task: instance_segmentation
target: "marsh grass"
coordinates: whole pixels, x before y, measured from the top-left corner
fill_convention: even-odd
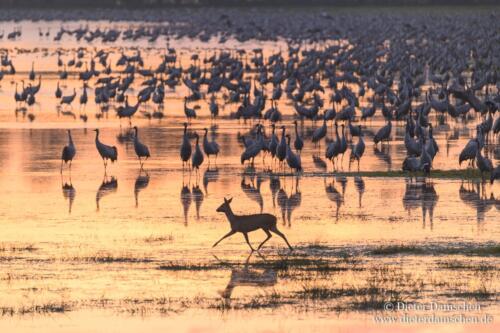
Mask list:
[[[174,239],[174,237],[171,233],[170,235],[160,236],[156,236],[152,235],[147,237],[143,239],[145,243],[151,243],[168,242],[172,242]]]
[[[496,299],[496,293],[488,291],[488,290],[482,287],[477,289],[469,291],[464,291],[452,293],[451,296],[456,297],[462,298],[466,298],[480,300],[486,300],[491,299],[495,297]]]
[[[413,274],[403,272],[400,268],[387,266],[371,267],[368,271],[368,277],[364,281],[357,284],[336,286],[335,282],[324,283],[319,283],[312,281],[302,285],[302,289],[295,292],[296,298],[321,302],[328,301],[336,301],[334,308],[341,311],[348,310],[364,311],[379,310],[383,310],[383,304],[388,301],[395,302],[402,301],[408,298],[417,296],[423,285],[423,280],[416,278]]]
[[[254,264],[261,268],[279,267],[283,273],[300,276],[304,279],[299,283],[293,283],[290,288],[278,292],[274,287],[257,288],[258,292],[253,295],[238,297],[228,297],[202,293],[188,297],[173,297],[165,295],[111,299],[103,297],[92,301],[83,301],[78,303],[79,307],[114,309],[132,316],[169,315],[195,308],[200,309],[212,309],[222,312],[243,310],[275,309],[289,305],[295,311],[322,311],[334,309],[340,312],[359,311],[383,311],[383,307],[386,302],[403,302],[428,297],[430,292],[453,299],[460,298],[464,299],[473,298],[479,301],[490,301],[496,299],[497,295],[494,286],[497,272],[489,269],[478,272],[475,280],[460,284],[439,284],[450,277],[433,280],[433,276],[419,275],[398,265],[378,263],[377,264],[363,263],[363,278],[350,280],[333,278],[327,274],[318,278],[315,271],[310,268],[326,263],[330,265],[346,263],[356,258],[340,258],[335,263],[319,258],[277,258],[273,260],[260,261]],[[0,315],[13,315],[40,314],[54,312],[64,312],[74,308],[67,303],[62,302],[22,308],[0,308]],[[186,265],[180,262],[172,262],[162,265],[167,270],[175,271],[184,270],[191,272],[197,271],[204,275],[203,271],[214,269],[226,269],[231,266],[226,263],[214,262],[203,264]],[[449,263],[460,274],[462,268],[468,271],[472,267],[460,262],[451,261]],[[280,278],[281,282],[291,282],[292,278]],[[306,265],[302,269],[299,265]]]
[[[288,304],[294,304],[295,302],[294,300],[286,298],[279,294],[274,292],[267,295],[261,296],[257,296],[253,297],[248,301],[241,304],[236,307],[239,309],[255,309],[270,308],[274,308]]]
[[[321,311],[334,309],[340,312],[359,311],[382,311],[385,302],[409,301],[437,295],[452,299],[473,299],[486,302],[497,299],[496,282],[498,275],[495,262],[480,258],[435,258],[442,261],[435,261],[431,256],[451,253],[464,256],[473,254],[487,256],[496,255],[498,248],[497,243],[473,244],[454,244],[448,243],[444,246],[433,244],[399,244],[374,247],[359,246],[349,252],[342,248],[317,244],[299,249],[291,254],[267,254],[267,258],[255,256],[249,263],[250,270],[263,271],[274,270],[281,288],[276,292],[275,285],[252,285],[252,292],[238,298],[239,292],[229,297],[213,292],[200,291],[199,296],[142,296],[114,299],[80,300],[76,303],[56,303],[18,308],[0,307],[0,315],[7,316],[64,312],[77,308],[93,308],[110,309],[136,316],[159,315],[177,313],[190,309],[213,309],[219,311],[274,309],[289,305],[292,311]],[[168,272],[180,272],[206,278],[208,271],[218,271],[223,278],[219,285],[224,288],[229,282],[231,270],[245,267],[245,260],[232,261],[215,260],[198,262],[188,261],[160,261],[127,255],[113,255],[103,252],[90,256],[64,259],[91,264],[138,263],[152,263],[151,267]],[[445,269],[449,271],[436,270],[436,274],[429,274],[414,270],[412,266],[425,259],[432,261],[429,267]],[[394,258],[393,255],[406,255],[429,256],[426,258]],[[399,264],[404,260],[411,260],[410,267]]]
[[[160,265],[156,268],[160,270],[171,271],[207,271],[212,270],[227,269],[227,265],[219,263],[206,263],[208,264],[200,263],[193,263],[193,264],[178,262],[171,262]]]
[[[402,254],[422,254],[425,252],[424,249],[413,245],[390,245],[386,246],[381,246],[370,251],[372,255],[383,256]]]
[[[490,246],[481,247],[473,248],[469,251],[472,255],[485,256],[500,256],[500,245],[492,245]]]
[[[96,254],[95,256],[75,257],[68,258],[64,258],[63,261],[71,261],[87,263],[105,264],[120,263],[150,263],[154,261],[149,258],[144,258],[129,256],[125,256],[115,255],[103,253],[104,254]]]
[[[455,255],[478,256],[482,257],[495,256],[500,256],[500,245],[496,243],[487,243],[489,244],[471,246],[467,244],[462,244],[462,245],[446,247],[417,245],[405,245],[403,244],[380,246],[369,251],[369,254],[377,256],[381,256],[402,255],[406,254],[415,255]]]
[[[12,307],[0,307],[0,315],[3,316],[26,315],[35,314],[63,313],[71,310],[72,306],[68,303],[63,301],[59,302],[46,303],[39,305],[23,306],[18,308]]]
[[[331,288],[327,286],[313,285],[305,284],[307,285],[303,285],[303,289],[297,292],[296,293],[299,298],[314,300],[326,300],[354,294],[355,290],[354,288],[347,289],[343,288]]]
[[[15,245],[9,245],[3,244],[1,245],[0,246],[0,252],[33,252],[39,249],[32,244],[24,245],[23,246]]]
[[[490,265],[486,263],[476,263],[472,264],[459,261],[455,260],[452,261],[438,262],[437,265],[440,268],[449,270],[470,271],[496,271],[498,268],[492,265]]]
[[[214,309],[222,312],[226,312],[232,310],[253,310],[275,308],[286,305],[292,305],[297,303],[297,300],[292,298],[287,295],[283,295],[273,290],[272,292],[254,296],[247,299],[238,299],[230,300],[222,298],[217,300],[213,300],[205,303],[207,309]]]
[[[248,266],[253,268],[268,269],[272,269],[278,271],[296,270],[322,273],[331,272],[338,272],[358,269],[357,265],[357,261],[346,258],[342,258],[336,261],[330,259],[306,257],[290,257],[280,256],[275,259],[255,261]],[[234,268],[237,267],[242,267],[245,265],[239,262],[235,263],[227,262],[193,263],[181,262],[169,262],[156,267],[160,270],[173,271],[203,271]]]
[[[274,269],[280,271],[293,270],[312,271],[320,273],[322,272],[345,271],[353,268],[341,266],[334,262],[323,258],[294,257],[282,257],[275,260],[271,260],[261,261],[254,264],[254,267]]]

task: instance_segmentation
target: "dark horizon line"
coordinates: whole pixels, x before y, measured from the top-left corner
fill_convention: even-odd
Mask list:
[[[99,8],[114,9],[143,9],[166,8],[202,8],[211,7],[215,8],[228,7],[232,8],[243,7],[277,7],[275,8],[299,7],[303,8],[308,7],[316,8],[321,7],[421,7],[454,6],[466,7],[483,6],[491,6],[500,7],[498,0],[389,0],[310,0],[306,2],[302,0],[249,0],[245,1],[231,0],[75,0],[71,1],[65,0],[4,0],[0,2],[0,8],[7,9],[27,8],[28,7],[36,9],[95,9]]]

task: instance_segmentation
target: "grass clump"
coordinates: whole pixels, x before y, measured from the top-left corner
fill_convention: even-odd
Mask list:
[[[387,246],[381,246],[372,250],[370,253],[373,255],[388,255],[409,254],[421,254],[424,252],[422,248],[412,245],[389,245]]]
[[[214,270],[226,268],[228,266],[218,263],[196,264],[192,264],[176,262],[170,262],[159,266],[156,268],[160,270],[173,271],[203,271]]]

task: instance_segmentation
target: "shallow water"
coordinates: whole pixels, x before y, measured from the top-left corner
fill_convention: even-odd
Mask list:
[[[54,51],[60,45],[45,41],[39,46],[49,47],[48,54],[10,52],[19,71],[16,77],[7,76],[0,84],[0,185],[2,235],[0,245],[0,310],[3,315],[0,326],[1,331],[43,329],[50,331],[135,331],[140,327],[150,331],[174,327],[179,331],[235,331],[246,321],[246,331],[301,331],[305,328],[316,331],[368,331],[380,327],[372,318],[383,310],[381,302],[397,296],[407,301],[455,303],[464,301],[481,304],[480,314],[498,315],[498,258],[500,186],[473,180],[447,179],[410,179],[395,177],[338,176],[321,157],[325,147],[315,148],[308,138],[301,158],[305,172],[300,176],[268,172],[272,160],[257,158],[254,170],[241,166],[238,160],[243,148],[237,136],[247,134],[254,124],[226,119],[235,106],[227,106],[216,124],[209,119],[206,102],[200,101],[199,117],[189,127],[200,134],[205,126],[221,145],[221,155],[209,167],[206,159],[198,173],[183,170],[178,154],[183,123],[182,90],[168,92],[164,120],[147,120],[141,113],[132,118],[142,141],[149,146],[152,155],[141,172],[128,134],[128,122],[116,119],[112,107],[104,117],[96,120],[92,92],[86,108],[59,109],[54,94],[57,81]],[[233,209],[239,214],[267,212],[278,216],[278,225],[296,249],[291,255],[277,235],[268,242],[259,255],[250,256],[242,235],[234,235],[212,250],[211,245],[230,229],[223,215],[215,211],[225,197],[233,197]],[[432,121],[440,150],[433,164],[436,170],[458,169],[457,155],[470,138],[479,119],[471,119],[466,123]],[[367,148],[360,165],[360,171],[399,171],[404,157],[403,125],[399,122],[391,143],[374,149],[369,133],[366,137]],[[36,116],[34,123],[15,110],[13,82],[25,78],[35,56],[37,69],[44,67],[42,87],[32,111]],[[101,128],[101,141],[118,146],[118,162],[109,166],[106,174],[94,144],[94,127]],[[66,143],[66,128],[71,128],[77,151],[71,172],[65,167],[63,174],[59,173],[61,149]],[[291,130],[293,107],[282,100],[279,106],[285,116],[284,124]],[[161,53],[159,44],[145,52],[154,69]],[[35,40],[36,23],[22,23],[27,41]],[[492,161],[498,162],[498,143],[494,141],[486,147]],[[457,324],[460,328],[489,331],[499,326]],[[384,291],[368,301],[360,290],[375,288]],[[377,118],[362,125],[373,132],[385,123]],[[315,125],[305,121],[299,128],[303,136],[310,135]],[[65,94],[82,83],[71,78],[65,82]],[[266,236],[258,231],[249,235],[255,247]],[[189,51],[181,40],[177,46],[184,52],[182,62],[189,63]],[[311,296],[314,288],[327,289],[329,295]],[[349,171],[348,156],[337,169]],[[90,116],[87,124],[79,120],[80,113]],[[13,42],[12,48],[31,46],[20,42]],[[425,330],[426,326],[414,325],[416,331]],[[386,326],[396,329],[401,325]]]

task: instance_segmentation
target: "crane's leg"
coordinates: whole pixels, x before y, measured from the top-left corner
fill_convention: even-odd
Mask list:
[[[69,170],[71,176],[71,172],[72,160],[70,160],[69,165]]]
[[[63,168],[63,160],[61,160],[60,171],[61,175],[62,174]]]
[[[215,243],[214,244],[212,247],[213,247],[217,246],[220,242],[226,238],[231,236],[237,232],[232,230],[229,232],[220,239]]]
[[[252,247],[252,246],[249,241],[248,235],[246,232],[242,234],[244,235],[246,241],[250,248],[251,248],[252,252],[256,250]]]

